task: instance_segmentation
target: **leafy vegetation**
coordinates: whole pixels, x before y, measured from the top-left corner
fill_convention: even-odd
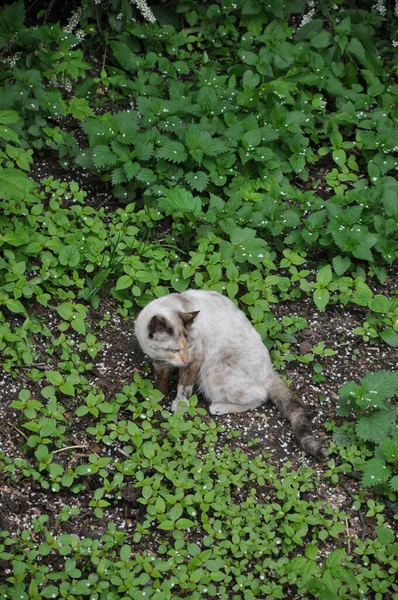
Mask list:
[[[92,376],[114,323],[106,307],[110,302],[118,319],[130,318],[152,298],[191,287],[216,290],[229,296],[246,312],[271,351],[276,368],[303,365],[310,384],[326,383],[328,365],[340,357],[326,340],[297,344],[309,327],[310,315],[342,309],[355,313],[354,326],[346,333],[355,363],[360,348],[398,348],[398,301],[392,280],[398,248],[398,187],[396,181],[397,15],[381,3],[321,3],[227,0],[217,4],[179,1],[149,8],[143,1],[84,3],[75,13],[57,16],[48,9],[33,18],[20,0],[0,11],[0,53],[5,66],[0,76],[0,363],[5,381],[16,381],[9,394],[6,420],[19,437],[0,449],[5,495],[25,487],[57,509],[37,515],[0,534],[0,593],[4,598],[117,600],[123,598],[286,598],[397,598],[398,549],[393,530],[398,490],[397,373],[386,368],[368,374],[365,361],[359,379],[345,382],[327,428],[333,434],[330,459],[322,469],[286,460],[282,466],[262,449],[262,439],[240,444],[239,432],[209,418],[194,396],[186,416],[169,414],[142,363],[121,386],[104,386]],[[362,480],[343,508],[317,493],[327,481],[337,491],[345,490],[345,477]],[[86,173],[110,195],[101,203],[68,175]],[[53,166],[43,177],[36,167],[47,160]],[[123,525],[116,517],[121,505],[125,510]],[[89,534],[79,525],[90,522]]]

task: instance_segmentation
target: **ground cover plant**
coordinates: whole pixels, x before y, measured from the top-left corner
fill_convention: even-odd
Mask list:
[[[0,597],[18,599],[224,598],[398,599],[396,525],[398,484],[397,389],[398,306],[396,261],[398,245],[397,124],[397,4],[383,3],[225,0],[215,3],[177,0],[169,5],[106,0],[63,8],[54,3],[12,2],[0,11],[0,55],[5,66],[0,75],[0,521]],[[270,349],[275,366],[316,414],[315,426],[328,440],[330,458],[321,465],[302,455],[286,426],[267,404],[252,413],[210,419],[202,398],[193,397],[187,414],[170,414],[170,401],[153,388],[150,367],[132,336],[134,315],[152,298],[190,287],[216,290],[232,298],[248,315]]]

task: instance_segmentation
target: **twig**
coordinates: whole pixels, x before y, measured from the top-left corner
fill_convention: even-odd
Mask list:
[[[55,0],[51,0],[51,1],[46,11],[44,18],[43,24],[45,25],[53,7]]]
[[[7,423],[10,427],[14,428],[26,441],[28,439],[26,435],[18,428],[11,422],[9,421],[7,421]]]
[[[351,546],[350,533],[348,523],[348,518],[345,519],[346,528],[347,538],[347,542],[348,552],[351,553]]]
[[[54,454],[66,451],[71,449],[80,448],[87,448],[88,446],[88,444],[84,443],[86,444],[82,444],[74,445],[70,446],[59,449],[52,452]]]
[[[107,196],[96,208],[95,206],[96,210],[98,210],[109,201],[112,197],[110,194],[109,196]]]
[[[120,448],[117,447],[116,450],[125,456],[129,458],[132,458],[131,454],[128,453]]]

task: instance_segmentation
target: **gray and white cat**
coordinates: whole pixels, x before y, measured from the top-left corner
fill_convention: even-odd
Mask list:
[[[176,412],[179,403],[187,403],[195,384],[208,400],[210,413],[214,415],[243,412],[257,407],[269,396],[282,414],[291,424],[294,434],[305,451],[318,458],[325,458],[328,454],[322,443],[314,437],[305,407],[292,393],[273,370],[269,354],[259,335],[244,314],[229,299],[214,291],[188,290],[180,294],[174,293],[151,301],[140,313],[135,323],[135,333],[143,351],[154,361],[155,384],[162,393],[166,393],[169,367],[178,367],[180,372],[177,394],[171,409]]]

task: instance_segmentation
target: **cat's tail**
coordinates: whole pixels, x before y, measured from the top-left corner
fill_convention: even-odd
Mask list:
[[[291,391],[276,374],[267,383],[267,389],[269,396],[283,416],[291,423],[292,429],[295,436],[306,453],[310,454],[316,458],[325,459],[328,455],[327,451],[323,444],[314,437],[310,420],[305,405]]]

